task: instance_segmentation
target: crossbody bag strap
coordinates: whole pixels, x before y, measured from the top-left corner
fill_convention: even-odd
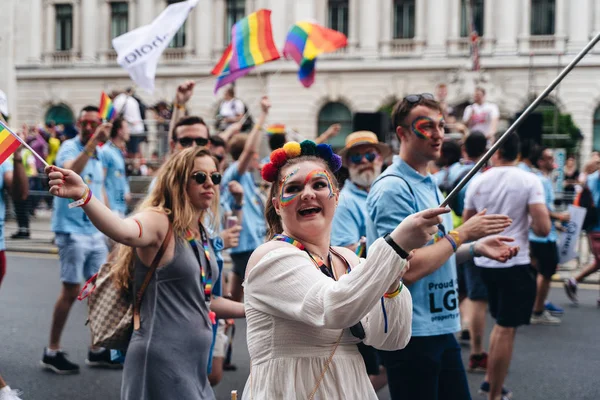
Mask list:
[[[140,327],[140,307],[144,292],[149,284],[151,279],[171,240],[172,234],[172,225],[169,220],[169,225],[167,233],[162,243],[162,244],[154,258],[152,263],[146,275],[143,283],[136,295],[133,310],[134,330],[138,330]]]

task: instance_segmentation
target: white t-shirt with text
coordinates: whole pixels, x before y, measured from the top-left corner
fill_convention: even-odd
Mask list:
[[[468,121],[468,126],[471,132],[476,131],[482,132],[489,140],[495,132],[489,132],[492,120],[499,117],[499,110],[496,104],[486,102],[480,105],[476,103],[474,103],[466,107],[463,116],[463,120],[466,124]],[[469,123],[469,119],[471,119]]]
[[[532,173],[524,171],[515,166],[504,166],[502,167],[494,167],[474,178],[468,187],[465,199],[465,209],[480,211],[487,208],[487,214],[501,214],[509,216],[513,221],[511,225],[503,231],[500,235],[512,237],[516,240],[510,245],[521,246],[518,255],[504,263],[499,262],[483,257],[477,257],[474,261],[478,267],[499,268],[530,264],[528,232],[529,234],[530,219],[527,205],[538,204],[545,204],[544,190],[540,179]]]

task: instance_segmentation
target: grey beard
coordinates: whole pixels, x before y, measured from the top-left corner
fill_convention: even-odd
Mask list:
[[[381,172],[381,168],[374,167],[374,172],[368,171],[361,173],[352,173],[350,177],[352,182],[358,185],[369,189],[373,182]]]

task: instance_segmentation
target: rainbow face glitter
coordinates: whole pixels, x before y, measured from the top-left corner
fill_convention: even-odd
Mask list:
[[[412,130],[416,136],[422,139],[428,139],[431,137],[429,129],[437,127],[444,119],[442,115],[439,115],[437,122],[434,119],[424,116],[417,117],[412,123]]]
[[[301,189],[294,193],[285,193],[286,186],[291,178],[296,175],[299,169],[295,169],[283,179],[280,189],[280,203],[282,207],[287,207],[302,193],[303,189],[308,183],[314,179],[322,178],[326,181],[329,192],[328,198],[333,198],[335,194],[333,187],[332,180],[327,171],[319,169],[311,171],[306,177],[302,185]]]

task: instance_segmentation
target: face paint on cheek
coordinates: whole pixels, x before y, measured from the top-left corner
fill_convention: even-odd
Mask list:
[[[418,137],[422,139],[429,139],[431,135],[426,129],[426,124],[431,124],[435,125],[435,121],[431,118],[422,116],[415,119],[412,123],[412,130],[414,134]]]
[[[299,170],[297,167],[295,170],[294,170],[283,179],[281,184],[280,191],[280,201],[281,207],[286,207],[290,205],[292,201],[296,199],[300,193],[300,192],[292,194],[284,195],[284,191],[286,184]]]

